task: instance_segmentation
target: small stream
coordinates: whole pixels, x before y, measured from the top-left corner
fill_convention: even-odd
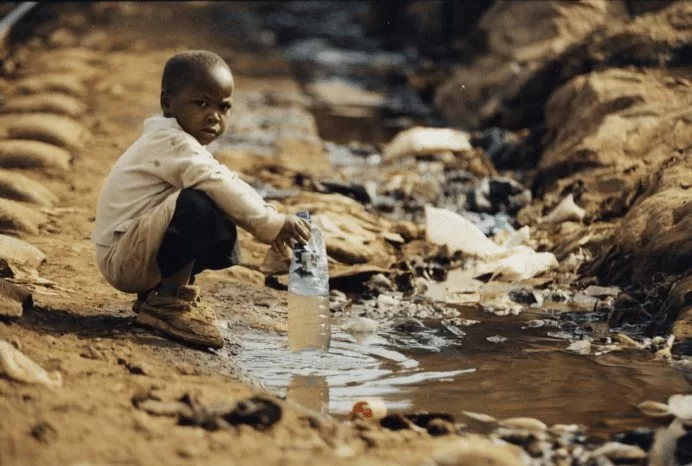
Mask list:
[[[390,412],[405,411],[447,412],[463,420],[462,411],[481,412],[499,418],[533,416],[549,424],[565,423],[589,426],[589,434],[603,436],[647,424],[646,420],[634,407],[643,400],[665,400],[672,394],[686,391],[689,385],[680,374],[641,351],[632,350],[596,356],[588,356],[567,352],[564,340],[548,336],[549,328],[526,328],[526,320],[539,317],[534,311],[511,317],[479,316],[470,308],[464,315],[483,319],[482,323],[464,328],[465,336],[459,337],[434,321],[426,322],[426,327],[408,333],[384,323],[375,334],[351,334],[341,331],[339,318],[334,321],[332,347],[328,353],[290,353],[287,335],[246,329],[243,333],[243,349],[237,361],[249,375],[260,380],[272,391],[313,410],[339,415],[348,415],[355,400],[361,397],[378,397],[384,400]]]
[[[566,350],[570,342],[583,336],[583,324],[591,318],[585,313],[553,312],[527,308],[518,315],[499,316],[466,307],[461,316],[480,323],[450,330],[439,320],[423,320],[424,326],[403,327],[395,321],[380,321],[377,333],[352,335],[341,328],[348,318],[336,315],[332,327],[332,347],[328,353],[290,353],[287,335],[234,327],[233,333],[242,335],[243,347],[237,361],[249,375],[262,381],[267,388],[313,410],[346,417],[356,399],[371,396],[383,398],[390,412],[403,411],[449,412],[464,421],[461,411],[481,412],[499,418],[531,415],[549,424],[561,423],[587,425],[590,435],[607,437],[611,434],[648,424],[634,406],[645,400],[665,401],[672,394],[690,391],[683,376],[640,349],[581,355]],[[336,167],[361,182],[376,176],[379,159],[375,145],[387,142],[398,131],[414,124],[442,126],[431,105],[424,103],[416,93],[406,87],[405,70],[417,66],[422,59],[413,51],[392,52],[383,50],[376,39],[366,37],[360,19],[367,13],[365,2],[342,3],[335,9],[327,2],[299,2],[277,8],[269,7],[249,20],[289,58],[307,93],[313,83],[346,82],[366,104],[335,105],[313,94],[310,108],[326,152]],[[527,326],[531,319],[550,319],[573,323],[557,328]],[[248,142],[249,131],[238,131],[239,139],[224,142],[237,148]],[[276,121],[289,119],[300,127],[298,115],[284,115],[275,109]],[[377,105],[368,104],[368,98],[381,98]],[[274,117],[262,114],[269,127]],[[607,325],[602,336],[590,334],[594,338],[607,338]]]

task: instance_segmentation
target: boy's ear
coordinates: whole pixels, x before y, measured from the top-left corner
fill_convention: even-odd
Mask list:
[[[168,113],[170,110],[170,99],[166,92],[162,90],[160,97],[160,104],[162,109],[164,113],[164,115]]]

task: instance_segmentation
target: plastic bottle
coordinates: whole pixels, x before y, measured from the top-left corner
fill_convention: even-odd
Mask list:
[[[311,223],[311,238],[307,245],[295,244],[289,271],[288,322],[289,348],[294,352],[305,350],[329,351],[331,332],[329,302],[329,280],[326,249],[321,231]],[[309,212],[303,211],[296,215],[310,221]]]

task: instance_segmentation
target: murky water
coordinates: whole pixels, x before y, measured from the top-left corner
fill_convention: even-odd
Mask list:
[[[585,356],[566,352],[566,341],[547,337],[548,329],[525,329],[517,318],[492,318],[472,327],[463,328],[466,335],[460,337],[432,323],[430,327],[414,333],[403,333],[384,328],[376,334],[354,336],[339,330],[339,322],[334,327],[333,343],[329,353],[293,353],[289,351],[287,335],[249,330],[243,334],[244,347],[238,361],[249,374],[263,381],[268,388],[311,409],[338,415],[347,414],[356,398],[368,396],[381,397],[391,411],[442,411],[457,415],[464,411],[482,412],[500,418],[532,415],[548,423],[574,423],[586,425],[592,435],[604,435],[646,424],[647,420],[635,409],[636,404],[648,399],[665,401],[671,394],[689,391],[689,386],[681,375],[640,351],[615,352],[599,356]]]

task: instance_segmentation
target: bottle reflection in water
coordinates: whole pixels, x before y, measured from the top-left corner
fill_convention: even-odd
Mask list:
[[[325,351],[329,350],[331,335],[329,301],[329,280],[326,250],[322,232],[312,224],[311,231],[311,238],[307,245],[296,244],[294,248],[289,272],[288,299],[288,324],[289,346],[292,351],[312,350]],[[297,215],[310,221],[310,215],[306,212],[299,212]]]
[[[299,404],[304,407],[323,414],[327,414],[329,410],[329,386],[324,376],[306,376],[294,375],[288,386],[286,395],[288,399]]]

